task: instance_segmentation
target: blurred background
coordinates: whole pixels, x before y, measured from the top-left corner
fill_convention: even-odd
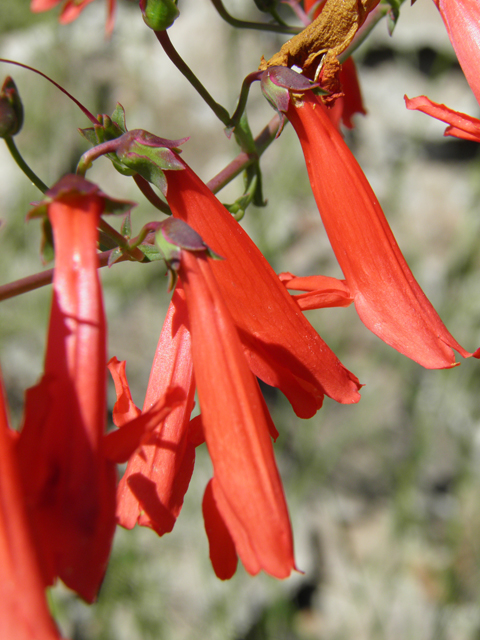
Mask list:
[[[385,345],[361,324],[353,307],[308,312],[308,318],[344,363],[365,385],[359,405],[342,407],[327,398],[321,411],[310,421],[299,421],[282,395],[271,389],[263,389],[280,435],[275,448],[291,514],[299,572],[281,583],[265,575],[250,578],[241,567],[227,584],[217,580],[210,565],[200,503],[212,469],[205,446],[198,448],[196,469],[174,532],[160,539],[150,529],[118,530],[111,561],[97,604],[89,607],[60,585],[51,591],[51,604],[64,635],[72,640],[406,640],[471,640],[480,639],[480,377],[478,361],[467,360],[451,371],[427,371]],[[355,55],[368,116],[355,116],[356,128],[345,136],[375,190],[414,275],[457,340],[471,352],[480,345],[479,145],[443,136],[444,125],[420,113],[406,111],[402,97],[422,95],[479,118],[480,110],[457,62],[442,21],[432,0],[418,0],[412,8],[406,2],[392,38],[383,21]],[[118,100],[126,108],[128,128],[143,128],[166,138],[192,137],[184,146],[183,157],[204,180],[210,179],[237,154],[235,145],[225,137],[222,126],[164,54],[153,34],[144,26],[137,3],[120,0],[113,38],[104,39],[105,2],[92,2],[73,25],[57,25],[58,10],[32,15],[27,0],[2,0],[0,56],[29,64],[50,75],[95,113],[112,113]],[[249,208],[242,222],[276,270],[341,277],[312,196],[299,143],[289,125],[262,158],[266,208]],[[278,50],[287,37],[233,29],[221,20],[209,0],[179,0],[181,15],[169,32],[172,41],[218,102],[233,112],[243,77]],[[123,263],[102,272],[109,326],[109,354],[125,360],[135,402],[141,406],[156,345],[169,299],[162,265]],[[3,76],[13,75],[25,104],[25,125],[15,140],[24,157],[45,183],[52,184],[74,167],[88,145],[76,129],[90,124],[74,104],[39,76],[2,63]],[[50,297],[49,287],[0,303],[0,357],[15,427],[21,422],[24,390],[36,382],[42,370]],[[24,223],[29,204],[41,196],[12,161],[4,144],[0,149],[0,285],[41,270],[38,222]],[[109,195],[138,201],[132,216],[134,232],[161,214],[147,204],[132,182],[116,173],[108,161],[101,158],[88,175]],[[254,85],[247,112],[256,135],[273,113]],[[263,19],[252,1],[225,0],[231,14],[244,19]],[[240,177],[218,195],[223,202],[231,202],[242,194]]]

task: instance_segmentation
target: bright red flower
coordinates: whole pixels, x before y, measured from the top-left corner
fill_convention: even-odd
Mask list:
[[[68,0],[64,3],[59,20],[61,24],[67,24],[73,22],[88,4],[89,4],[94,0]],[[32,12],[41,12],[50,10],[62,2],[62,0],[32,0],[30,8]],[[116,0],[108,0],[108,12],[107,16],[106,29],[107,34],[111,34],[113,30],[115,17]]]
[[[51,584],[57,576],[89,602],[95,598],[105,572],[115,527],[116,472],[114,463],[105,459],[104,438],[106,423],[106,326],[98,268],[97,244],[99,220],[105,206],[105,199],[95,186],[77,176],[67,176],[49,192],[48,214],[53,230],[56,258],[53,285],[53,295],[45,363],[45,372],[39,384],[27,391],[24,424],[17,445],[22,482],[28,502],[28,509],[42,561],[46,584]]]
[[[195,445],[189,440],[188,433],[191,412],[194,405],[194,393],[195,389],[190,344],[190,334],[187,328],[187,314],[183,290],[178,286],[173,295],[156,351],[143,408],[144,413],[151,409],[160,398],[164,397],[172,386],[184,389],[185,400],[171,411],[165,419],[157,422],[157,426],[144,438],[138,451],[130,459],[118,487],[117,522],[130,530],[137,524],[155,529],[159,536],[171,531],[180,512],[193,470],[195,458]],[[118,399],[114,409],[114,423],[121,428],[123,422],[141,413],[133,404],[126,380],[123,363],[110,362],[109,367],[115,382]],[[122,415],[116,415],[120,407],[123,403]]]
[[[321,101],[308,91],[299,99],[290,99],[287,116],[294,127],[303,148],[312,189],[327,233],[360,317],[366,326],[388,344],[428,368],[447,368],[455,365],[454,349],[466,358],[471,355],[456,342],[444,325],[414,278],[397,244],[382,210],[363,172],[341,136],[331,122]]]
[[[444,133],[445,136],[452,136],[477,142],[480,142],[480,120],[463,113],[454,111],[442,104],[435,103],[425,96],[421,96],[411,99],[405,97],[407,109],[420,111],[437,119],[449,124]]]
[[[467,80],[480,105],[480,2],[476,0],[434,0],[447,29],[449,37]]]
[[[174,215],[186,222],[201,235],[204,241],[227,259],[212,263],[212,269],[221,292],[235,323],[253,373],[267,383],[280,389],[288,398],[298,416],[304,418],[311,417],[321,406],[324,394],[340,402],[351,403],[360,400],[358,379],[344,367],[302,314],[262,254],[239,224],[189,167],[184,164],[184,170],[164,171],[168,186],[167,199]]]
[[[206,442],[213,465],[214,475],[204,500],[204,512],[211,550],[210,555],[216,574],[223,579],[231,577],[235,570],[237,552],[249,574],[254,575],[262,570],[277,578],[286,578],[294,567],[292,534],[281,481],[276,467],[265,409],[256,381],[248,366],[238,334],[215,277],[205,255],[182,250],[179,274],[185,290],[192,344],[192,356]],[[218,543],[227,545],[219,548]]]
[[[37,558],[35,546],[26,511],[25,499],[21,485],[15,448],[14,435],[9,429],[2,382],[0,373],[0,557],[0,637],[5,639],[26,640],[59,640],[60,636],[50,616],[44,593],[44,584]]]

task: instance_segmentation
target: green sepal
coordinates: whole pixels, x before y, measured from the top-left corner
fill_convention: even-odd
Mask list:
[[[127,132],[125,110],[121,104],[117,103],[114,111],[111,116],[104,114],[98,115],[99,124],[83,129],[78,130],[87,140],[94,147],[107,141],[117,139]],[[107,153],[106,156],[113,164],[116,170],[123,175],[129,177],[133,176],[135,172],[125,166],[117,157],[115,153]]]
[[[147,260],[151,262],[162,260],[164,260],[164,256],[158,249],[155,245],[153,245],[146,243],[142,243],[137,246],[144,254]]]
[[[181,263],[181,255],[183,250],[194,252],[204,252],[210,257],[217,260],[224,259],[220,255],[213,251],[203,240],[200,235],[185,222],[176,218],[172,217],[158,223],[158,225],[155,237],[158,249],[162,255],[167,267],[169,279],[168,291],[172,290],[175,285],[178,278],[178,273]]]
[[[252,179],[246,183],[245,193],[234,201],[232,204],[224,204],[225,208],[232,214],[237,221],[239,221],[244,217],[247,207],[254,201],[258,183],[258,173],[253,173]],[[262,202],[263,205],[266,204]]]
[[[404,0],[387,0],[387,4],[391,6],[390,7],[387,12],[386,16],[387,24],[387,28],[390,36],[392,36],[394,30],[400,15],[400,8]],[[414,0],[411,3],[413,6]]]
[[[116,262],[124,255],[123,251],[119,248],[114,248],[111,252],[108,259],[108,267],[110,267]]]
[[[132,234],[131,217],[130,212],[127,212],[123,219],[120,232],[126,239],[130,239]]]
[[[118,126],[123,133],[127,133],[126,118],[125,109],[121,104],[117,102],[115,109],[111,116],[111,120]]]
[[[157,137],[143,130],[133,130],[123,135],[123,139],[116,152],[117,158],[130,169],[136,172],[153,184],[166,196],[167,190],[167,182],[163,170],[184,170],[184,165],[174,152],[178,152],[178,145],[182,144],[185,140],[170,141]]]

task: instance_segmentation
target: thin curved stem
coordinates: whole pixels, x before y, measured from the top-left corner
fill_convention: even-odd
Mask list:
[[[229,126],[230,120],[228,111],[221,105],[217,103],[193,72],[177,52],[170,39],[167,31],[154,31],[155,35],[169,58],[177,68],[184,76],[225,126]]]
[[[15,61],[8,59],[0,58],[0,62],[15,65],[33,72],[39,75],[48,81],[52,84],[73,101],[81,110],[93,124],[98,124],[98,120],[85,106],[66,90],[48,76],[42,72],[28,65]]]
[[[147,180],[138,174],[135,174],[133,177],[138,187],[142,193],[152,205],[167,215],[171,215],[171,211],[169,206],[157,195]]]
[[[43,193],[44,193],[50,188],[44,184],[27,164],[21,155],[14,141],[13,137],[6,137],[5,140],[7,146],[12,156],[16,163],[22,171],[37,188]]]
[[[266,23],[258,23],[240,20],[235,18],[229,14],[223,4],[222,0],[210,0],[219,14],[226,22],[232,26],[237,28],[259,30],[292,35],[298,34],[302,28],[292,27],[286,25]]]

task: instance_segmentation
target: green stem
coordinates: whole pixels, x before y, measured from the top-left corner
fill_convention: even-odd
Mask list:
[[[232,26],[238,28],[259,30],[294,35],[298,34],[303,29],[295,27],[290,27],[286,25],[266,23],[258,23],[239,20],[230,15],[225,8],[221,0],[211,0],[216,10],[223,19]]]
[[[253,72],[246,76],[242,84],[241,90],[237,106],[235,111],[231,118],[230,128],[235,128],[238,124],[245,110],[251,85],[254,81],[259,81],[262,73],[257,71],[258,72]]]
[[[167,31],[154,31],[155,35],[169,58],[172,62],[190,83],[224,125],[228,127],[230,123],[229,113],[223,106],[216,102],[207,90],[180,56],[174,47],[168,35]]]
[[[163,202],[159,196],[155,192],[151,186],[146,179],[141,176],[137,172],[133,177],[138,187],[142,193],[152,205],[167,215],[171,215],[171,210],[167,203]]]
[[[19,167],[23,172],[36,187],[43,193],[48,192],[49,187],[43,183],[37,175],[32,171],[23,158],[20,153],[14,141],[13,137],[6,137],[5,140],[7,146],[13,158]]]

